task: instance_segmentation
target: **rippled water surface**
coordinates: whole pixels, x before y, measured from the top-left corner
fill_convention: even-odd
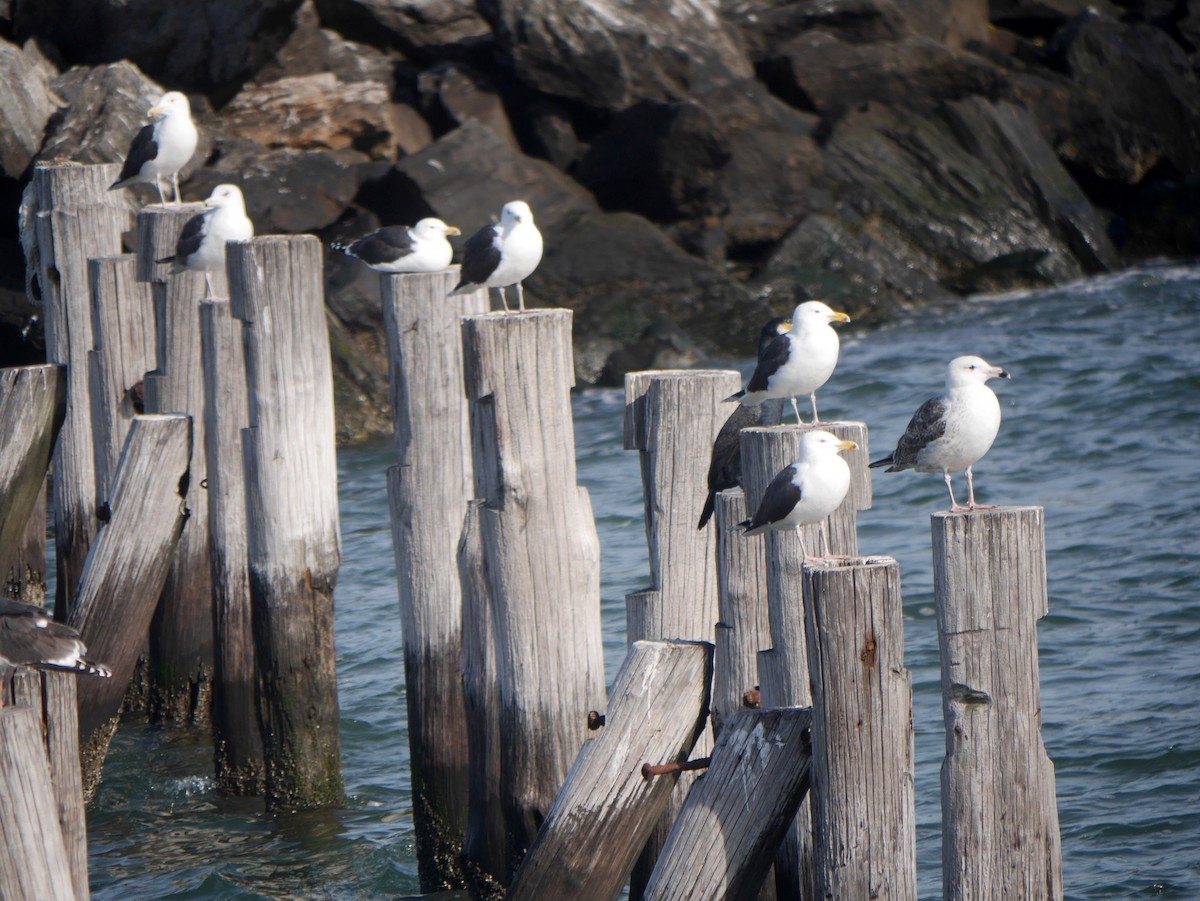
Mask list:
[[[845,329],[840,367],[821,395],[823,416],[866,420],[876,452],[889,449],[918,403],[940,390],[946,361],[961,353],[976,353],[1011,370],[1014,380],[998,384],[1005,417],[997,444],[976,470],[980,502],[1045,506],[1051,612],[1040,624],[1043,735],[1056,772],[1067,898],[1200,898],[1200,462],[1200,270],[1174,268],[1133,273],[1036,295],[983,299],[941,312],[916,314],[878,330]],[[223,798],[211,783],[211,751],[205,735],[125,725],[114,744],[89,827],[93,893],[99,899],[393,898],[418,893],[409,793],[403,670],[384,476],[389,447],[339,452],[344,559],[337,589],[337,645],[347,803],[344,809],[268,819],[257,801]],[[862,550],[894,555],[902,564],[907,665],[913,673],[920,897],[940,897],[939,774],[943,743],[928,515],[944,506],[944,484],[936,475],[876,473],[874,509],[859,515]],[[590,488],[602,547],[602,585],[607,673],[610,683],[624,654],[624,594],[648,584],[637,455],[622,450],[622,396],[613,390],[587,390],[574,397],[580,481]]]

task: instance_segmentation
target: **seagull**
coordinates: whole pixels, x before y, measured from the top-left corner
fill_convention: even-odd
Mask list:
[[[499,223],[482,227],[465,242],[461,280],[450,295],[472,292],[480,285],[499,288],[505,311],[509,311],[504,288],[516,284],[520,311],[524,311],[522,282],[536,269],[542,257],[543,239],[534,223],[532,211],[526,202],[518,200],[506,203],[502,209]]]
[[[950,362],[947,369],[946,392],[923,403],[911,419],[895,450],[886,457],[869,464],[872,469],[888,465],[887,472],[915,469],[920,472],[942,472],[951,500],[951,512],[968,512],[980,509],[994,509],[994,505],[978,505],[974,499],[972,466],[988,452],[997,434],[1001,420],[1001,409],[996,395],[985,383],[992,378],[1010,379],[1010,374],[1005,369],[991,365],[978,356],[960,356]],[[951,483],[951,474],[965,469],[968,488],[968,506],[960,506],[955,499]]]
[[[715,495],[721,491],[741,485],[741,468],[739,432],[745,428],[777,424],[781,418],[781,409],[777,402],[753,406],[738,405],[723,425],[714,441],[707,478],[708,493],[697,528],[703,530],[715,510]],[[760,331],[759,354],[775,337],[787,333],[791,327],[790,320],[783,317],[775,317],[767,322]]]
[[[423,218],[412,227],[390,226],[376,230],[348,244],[334,243],[332,247],[364,262],[371,268],[386,273],[421,272],[441,271],[449,267],[454,251],[446,237],[461,234],[460,230],[436,218]]]
[[[235,185],[223,184],[216,187],[208,199],[204,202],[206,209],[187,221],[178,238],[175,255],[157,260],[158,263],[173,263],[171,273],[178,273],[188,269],[204,271],[208,298],[212,296],[211,269],[224,267],[227,241],[248,241],[254,234],[253,224],[246,214],[242,191]]]
[[[756,368],[745,390],[727,398],[748,406],[758,405],[771,398],[790,398],[798,423],[802,423],[795,398],[801,394],[808,394],[812,403],[813,424],[819,424],[815,393],[830,377],[837,363],[840,344],[837,334],[831,326],[832,322],[848,323],[851,319],[844,313],[835,311],[821,301],[808,301],[798,305],[793,313],[790,332],[777,337],[761,350]]]
[[[107,678],[112,675],[108,667],[86,657],[87,650],[76,629],[53,620],[43,608],[7,599],[0,598],[0,665],[11,667],[25,666],[79,672]]]
[[[744,535],[753,536],[769,530],[783,531],[794,527],[800,542],[802,559],[806,561],[827,562],[831,560],[823,521],[839,507],[847,495],[850,483],[850,466],[837,454],[857,448],[856,442],[841,439],[824,429],[806,430],[801,438],[797,459],[778,473],[767,488],[753,517],[738,524]],[[801,526],[818,523],[822,550],[821,558],[808,558],[804,548]]]
[[[198,133],[191,116],[189,101],[183,93],[172,91],[163,95],[155,106],[147,112],[152,121],[141,129],[133,139],[118,179],[110,186],[110,190],[140,183],[153,183],[158,190],[161,203],[166,204],[161,179],[170,176],[173,185],[175,205],[180,203],[178,174],[191,158],[197,146]]]

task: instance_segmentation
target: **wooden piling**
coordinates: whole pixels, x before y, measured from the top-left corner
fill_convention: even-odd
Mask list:
[[[110,493],[110,518],[90,551],[67,623],[78,629],[92,657],[107,664],[113,674],[111,679],[85,678],[78,683],[80,743],[83,750],[85,792],[90,795],[95,786],[130,678],[145,644],[150,622],[163,588],[185,519],[193,485],[188,472],[191,439],[191,418],[180,415],[149,415],[134,417]]]
[[[480,510],[481,536],[494,615],[500,707],[501,795],[506,814],[509,861],[519,861],[532,841],[587,733],[587,711],[605,709],[599,594],[599,544],[586,491],[576,485],[575,445],[569,393],[573,382],[569,310],[545,309],[516,314],[484,314],[463,320],[465,382],[470,403],[475,493],[484,502]]]
[[[253,632],[248,566],[246,494],[242,433],[248,422],[246,377],[241,323],[232,317],[228,300],[202,301],[200,314],[205,400],[205,428],[209,538],[213,593],[214,663],[212,721],[216,780],[224,792],[237,795],[261,794],[264,788],[263,754],[256,693],[257,668]]]
[[[19,538],[15,556],[6,574],[0,571],[0,593],[9,598],[40,606],[45,604],[48,592],[46,558],[48,498],[49,479],[44,479],[27,521],[23,535]]]
[[[50,765],[43,742],[40,712],[29,706],[0,707],[0,897],[8,901],[73,901],[77,898],[70,863],[58,818]]]
[[[28,522],[42,491],[57,436],[64,421],[66,409],[67,374],[62,366],[46,365],[0,369],[0,576],[7,580],[18,561]]]
[[[1036,622],[1048,612],[1045,555],[1044,510],[1040,507],[1011,507],[960,514],[937,512],[931,517],[935,596],[937,607],[947,754],[941,770],[943,893],[945,899],[1063,898],[1060,839],[1053,768],[1042,739]]]
[[[797,708],[743,710],[728,719],[714,746],[710,765],[703,779],[694,786],[675,821],[645,891],[645,898],[660,900],[682,898],[694,901],[733,899],[748,901],[757,898],[774,852],[797,811],[808,786],[809,759],[808,740],[810,710]]]
[[[86,901],[90,897],[88,871],[87,838],[80,750],[77,682],[81,677],[74,673],[50,670],[42,674],[42,711],[45,740],[58,816],[77,901]]]
[[[259,671],[260,705],[267,803],[270,809],[335,805],[342,801],[333,604],[340,552],[331,361],[323,295],[321,244],[314,236],[263,236],[226,245],[232,315],[242,321],[248,390],[249,427],[243,431],[248,523],[248,552],[253,626]]]
[[[56,617],[64,619],[98,525],[95,515],[96,500],[87,355],[93,346],[87,260],[121,253],[121,235],[128,227],[128,214],[124,199],[108,189],[120,172],[117,164],[81,165],[74,163],[37,164],[21,205],[21,238],[41,302],[48,362],[67,366],[67,411],[54,454],[53,506],[56,543]]]
[[[207,480],[203,375],[199,307],[206,291],[203,273],[188,271],[170,275],[168,265],[155,262],[174,255],[178,237],[187,221],[203,209],[202,203],[174,205],[153,204],[142,209],[137,218],[137,277],[151,286],[157,324],[156,369],[145,377],[145,408],[148,413],[184,413],[193,417],[191,474],[199,487]],[[149,706],[152,719],[184,723],[209,721],[214,663],[212,571],[209,544],[208,491],[198,490],[189,497],[192,515],[186,523],[150,633]],[[221,276],[216,273],[216,287],[223,288]]]
[[[458,281],[459,269],[454,267],[440,272],[381,276],[383,315],[387,342],[397,464],[387,472],[403,639],[414,818],[421,889],[428,892],[459,881],[457,862],[465,834],[468,814],[468,727],[462,691],[462,593],[455,561],[467,501],[473,497],[469,419],[463,381],[461,317],[488,312],[487,290],[448,297]]]
[[[614,683],[604,729],[585,742],[534,843],[512,883],[508,896],[512,901],[570,897],[617,898],[646,840],[668,803],[675,780],[669,777],[642,778],[642,763],[684,762],[706,725],[712,669],[712,644],[700,642],[638,642],[631,646]]]
[[[911,677],[903,663],[903,616],[898,563],[890,557],[869,557],[841,565],[804,567],[804,605],[813,698],[813,760],[812,821],[817,897],[828,898],[917,899],[915,848],[914,751],[911,706]]]

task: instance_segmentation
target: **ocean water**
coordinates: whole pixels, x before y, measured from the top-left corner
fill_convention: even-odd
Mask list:
[[[1056,767],[1066,898],[1200,898],[1200,356],[1200,269],[1163,266],[1037,293],[977,299],[950,308],[912,313],[882,328],[845,328],[840,368],[820,395],[823,416],[866,420],[874,453],[887,452],[919,403],[941,389],[947,360],[971,352],[1011,370],[1013,381],[995,383],[1005,416],[996,445],[975,470],[979,501],[1046,507],[1050,612],[1039,627],[1043,736]],[[90,871],[96,899],[370,899],[418,894],[409,790],[403,668],[384,474],[393,457],[389,447],[339,451],[344,558],[336,594],[338,667],[347,804],[341,809],[268,818],[256,799],[227,799],[214,790],[207,734],[126,723],[116,738],[89,822]],[[940,898],[939,771],[944,745],[930,555],[929,514],[945,504],[944,484],[937,475],[875,473],[874,507],[859,516],[862,551],[891,554],[902,564],[906,664],[913,674],[919,886],[922,899]],[[616,390],[582,390],[574,398],[579,480],[590,488],[602,549],[602,596],[607,677],[611,683],[624,652],[624,594],[648,584],[637,454],[622,450],[622,395]]]

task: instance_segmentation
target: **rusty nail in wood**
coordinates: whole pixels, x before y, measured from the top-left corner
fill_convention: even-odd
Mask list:
[[[606,716],[595,710],[589,710],[587,716],[587,728],[591,731],[596,731],[605,726],[606,722]]]
[[[641,770],[642,777],[647,781],[657,776],[708,768],[711,757],[704,757],[682,762],[674,762],[662,764],[643,763]]]

